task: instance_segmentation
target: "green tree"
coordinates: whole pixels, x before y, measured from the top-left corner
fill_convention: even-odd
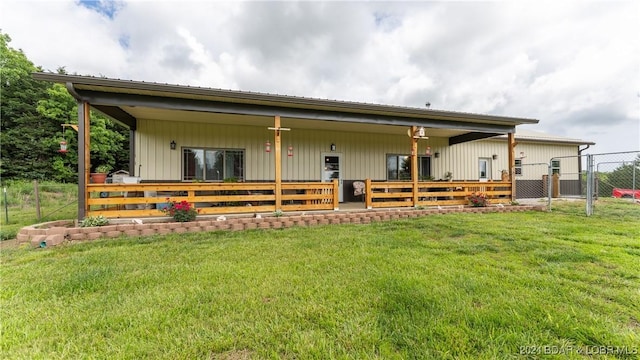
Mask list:
[[[38,100],[46,96],[46,90],[49,85],[34,79],[31,74],[35,71],[42,71],[28,60],[23,51],[9,48],[10,37],[6,34],[0,32],[0,92],[1,96],[0,111],[0,140],[1,146],[0,177],[5,178],[50,179],[53,172],[51,156],[59,145],[55,142],[51,136],[57,129],[56,124],[50,122],[39,115],[36,108]]]
[[[77,182],[78,146],[78,135],[70,126],[63,129],[62,124],[77,124],[77,103],[62,84],[51,84],[35,80],[32,76],[33,72],[42,70],[29,61],[23,52],[9,47],[10,36],[0,33],[1,134],[1,146],[0,177],[5,178],[30,179],[50,179],[66,182]],[[100,113],[91,111],[91,161],[92,168],[105,163],[115,169],[127,169],[129,156],[129,131]],[[62,155],[59,151],[59,142],[64,139],[68,144],[68,152]],[[58,68],[59,73],[66,73],[65,68]]]
[[[92,168],[102,164],[110,165],[113,169],[128,168],[128,134],[124,134],[125,129],[121,126],[116,125],[112,120],[97,112],[91,111],[90,116],[90,143]],[[77,103],[62,84],[54,84],[47,92],[47,97],[39,102],[37,109],[40,114],[58,124],[62,130],[62,124],[77,124]],[[64,133],[60,133],[60,139],[64,138],[67,143],[68,152],[63,155],[56,155],[54,166],[57,171],[55,178],[62,181],[75,181],[77,174],[78,152],[78,134],[70,127],[66,127]],[[75,172],[69,172],[72,167]],[[64,68],[58,71],[63,72]]]

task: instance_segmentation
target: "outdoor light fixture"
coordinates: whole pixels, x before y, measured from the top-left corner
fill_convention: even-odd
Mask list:
[[[265,145],[265,151],[266,153],[270,153],[271,151],[271,143],[268,141],[266,141],[264,145]]]
[[[334,152],[336,151],[336,147],[335,143],[332,143],[330,146],[330,151]]]
[[[293,146],[289,145],[287,149],[287,156],[289,157],[293,157]]]
[[[432,147],[428,146],[426,148],[425,154],[427,155],[431,155],[431,148]]]
[[[434,155],[435,158],[439,158],[440,157],[440,153],[439,152],[435,152]]]
[[[170,143],[170,148],[171,150],[175,150],[176,148],[176,143],[173,139]]]
[[[492,157],[493,160],[495,160],[499,157],[498,156],[497,154],[493,154]]]
[[[520,158],[522,159],[526,157],[524,152],[522,152],[524,151],[520,152]]]

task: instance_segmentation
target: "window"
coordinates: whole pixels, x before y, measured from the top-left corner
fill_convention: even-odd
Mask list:
[[[387,180],[411,180],[411,157],[407,155],[387,155]],[[431,177],[431,157],[427,156],[418,156],[418,175],[419,179],[425,180]]]
[[[228,178],[234,178],[238,180],[244,180],[244,150],[207,149],[199,148],[183,148],[183,174],[182,179],[186,181],[222,181]]]
[[[522,160],[520,159],[515,159],[515,163],[514,172],[516,176],[521,176],[523,175],[522,170]]]
[[[429,156],[419,156],[418,159],[418,172],[419,180],[430,180],[432,179],[431,174],[431,157]]]
[[[560,174],[560,160],[552,160],[551,165],[552,170],[552,174]]]

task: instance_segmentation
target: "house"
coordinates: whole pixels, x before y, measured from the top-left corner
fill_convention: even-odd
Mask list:
[[[168,198],[192,202],[205,214],[271,211],[338,209],[341,203],[357,200],[353,195],[353,181],[362,181],[366,183],[363,205],[368,208],[406,206],[456,205],[467,203],[466,196],[475,191],[484,192],[497,203],[509,203],[513,198],[511,177],[496,177],[498,168],[514,172],[517,152],[514,134],[518,125],[539,123],[533,119],[288,96],[51,73],[34,73],[36,79],[64,84],[78,102],[79,153],[79,216],[102,215],[109,217],[156,216],[163,214],[157,208]],[[130,129],[130,174],[141,182],[117,184],[90,184],[90,109],[100,111]],[[474,144],[483,138],[488,151],[475,154],[463,152],[464,144]]]
[[[513,170],[516,183],[515,199],[530,198],[539,198],[548,196],[546,178],[551,166],[551,173],[559,175],[558,181],[559,193],[563,196],[581,196],[584,190],[582,174],[581,153],[595,143],[580,139],[564,137],[518,128],[515,134],[515,140],[517,144]],[[469,142],[451,147],[448,151],[457,151],[460,157],[487,159],[488,172],[493,179],[501,179],[501,173],[509,168],[508,160],[498,155],[508,138],[504,135],[473,142]],[[455,165],[451,164],[446,167],[456,170]]]

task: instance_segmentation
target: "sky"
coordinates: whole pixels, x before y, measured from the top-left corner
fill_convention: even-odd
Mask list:
[[[527,125],[520,128],[595,142],[586,153],[599,153],[640,150],[640,1],[499,1],[495,2],[423,1],[402,2],[284,1],[53,1],[7,0],[0,2],[0,30],[11,37],[10,47],[22,50],[35,65],[52,72],[63,66],[68,73],[123,79],[423,108],[428,101],[431,109],[540,119],[538,125]]]

